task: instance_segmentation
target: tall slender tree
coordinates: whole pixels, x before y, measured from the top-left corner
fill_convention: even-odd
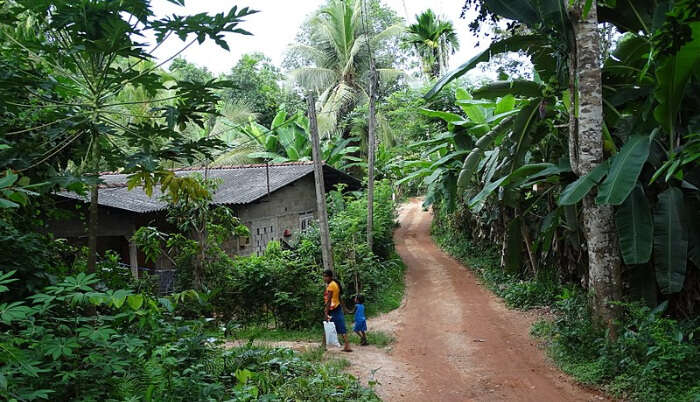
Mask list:
[[[429,78],[436,78],[445,73],[449,64],[449,57],[459,49],[459,41],[455,30],[451,22],[442,20],[430,9],[428,9],[416,17],[416,22],[408,26],[405,41],[414,47],[421,59],[424,75]]]
[[[571,102],[569,140],[571,169],[579,176],[586,176],[604,161],[603,137],[603,92],[601,74],[601,42],[598,26],[596,1],[590,2],[590,8],[586,10],[582,0],[569,5],[569,13],[573,26],[575,45],[569,58],[571,79],[577,101]],[[598,320],[612,330],[617,311],[614,302],[621,300],[621,262],[615,226],[613,205],[607,204],[597,204],[593,190],[583,200],[583,221],[587,243],[589,263],[588,281],[594,315]]]
[[[392,25],[376,33],[370,20],[366,25],[362,21],[362,0],[331,0],[327,6],[323,7],[310,22],[312,29],[311,44],[294,44],[290,50],[300,54],[311,62],[310,65],[293,70],[291,74],[301,86],[319,93],[320,115],[330,120],[332,126],[343,118],[359,103],[368,99],[368,95],[365,90],[370,64],[366,44],[368,43],[375,49],[380,43],[401,33],[404,28],[399,24]],[[400,75],[401,71],[387,67],[377,68],[377,72],[383,80],[388,81]]]

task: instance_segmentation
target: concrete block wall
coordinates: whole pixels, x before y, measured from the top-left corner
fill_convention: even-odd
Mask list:
[[[240,220],[251,229],[251,237],[246,245],[241,240],[237,255],[251,255],[265,249],[266,242],[273,240],[283,240],[292,244],[297,241],[300,231],[300,218],[309,214],[316,214],[316,198],[313,176],[309,175],[275,192],[271,193],[269,199],[265,197],[251,204],[242,206],[237,209]],[[285,230],[289,230],[292,235],[288,237],[284,237]]]

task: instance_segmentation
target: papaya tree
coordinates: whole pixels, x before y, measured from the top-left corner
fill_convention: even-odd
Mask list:
[[[190,140],[180,132],[190,123],[205,125],[206,115],[215,114],[218,97],[215,91],[225,84],[211,80],[203,82],[163,80],[158,70],[168,59],[147,68],[142,68],[147,61],[154,59],[151,52],[171,36],[187,41],[185,48],[209,39],[228,50],[225,33],[250,34],[238,26],[252,10],[234,7],[226,14],[155,17],[149,0],[127,0],[118,2],[51,0],[19,0],[2,2],[2,24],[0,32],[4,52],[13,52],[26,60],[24,69],[17,73],[22,79],[6,83],[11,88],[32,81],[32,85],[23,85],[28,93],[25,102],[14,107],[35,112],[52,111],[56,119],[33,127],[22,127],[26,132],[45,137],[50,148],[36,150],[30,161],[14,168],[25,171],[66,159],[76,174],[94,177],[90,185],[88,237],[88,271],[94,271],[96,256],[99,172],[116,168],[132,174],[129,186],[143,184],[149,194],[153,185],[160,183],[167,189],[169,184],[181,180],[162,168],[164,160],[192,161],[221,145],[217,140],[208,138]],[[121,100],[120,93],[136,88],[149,95],[149,100],[137,100],[132,103],[148,104],[152,113],[139,120],[123,122],[124,106],[132,102]],[[3,132],[18,131],[13,127],[3,127]],[[186,178],[187,186],[196,187],[194,182]],[[182,6],[184,1],[171,1]],[[153,41],[144,40],[153,36]]]

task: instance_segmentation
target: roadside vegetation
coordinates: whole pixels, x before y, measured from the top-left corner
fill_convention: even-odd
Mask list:
[[[532,327],[531,334],[542,342],[549,356],[567,373],[583,384],[600,387],[613,396],[642,401],[695,401],[700,392],[700,385],[697,380],[700,373],[700,351],[696,337],[700,330],[700,318],[674,319],[668,316],[668,301],[653,308],[638,302],[620,302],[622,314],[615,326],[618,332],[614,338],[602,328],[594,325],[585,291],[579,285],[560,281],[554,268],[543,268],[534,275],[528,272],[508,272],[501,267],[498,248],[489,243],[476,241],[467,233],[456,228],[452,217],[443,210],[437,212],[432,229],[433,237],[440,246],[474,272],[486,287],[502,298],[508,307],[539,312],[542,316]]]
[[[477,35],[486,27],[508,21],[508,27],[485,51],[439,79],[425,97],[437,96],[447,88],[442,87],[487,61],[501,63],[502,73],[497,81],[465,82],[455,90],[455,108],[423,108],[419,112],[443,121],[446,132],[425,141],[423,150],[413,161],[414,169],[402,181],[421,181],[426,188],[425,206],[431,206],[435,215],[434,235],[444,248],[471,266],[484,282],[510,306],[518,308],[549,307],[554,313],[553,321],[538,322],[533,332],[542,338],[558,365],[584,383],[600,386],[616,396],[638,400],[696,400],[698,396],[698,293],[700,288],[698,251],[698,193],[697,102],[700,33],[697,21],[698,7],[687,2],[635,3],[635,17],[631,18],[618,2],[547,2],[524,1],[513,3],[489,1],[466,1],[479,11],[470,26]],[[528,68],[514,68],[495,56],[516,50],[529,56]],[[682,38],[673,33],[679,29],[687,34]]]
[[[374,186],[373,241],[368,241],[368,192],[328,188],[327,204],[334,265],[350,309],[353,295],[364,294],[369,317],[398,308],[404,295],[403,268],[392,243],[397,200],[420,194],[435,214],[434,235],[443,248],[468,264],[512,308],[549,308],[555,316],[533,327],[555,361],[580,381],[632,400],[697,400],[700,394],[700,302],[700,9],[695,1],[464,0],[464,16],[444,16],[426,8],[407,20],[381,0],[323,0],[300,27],[280,67],[263,52],[243,55],[229,72],[217,74],[180,56],[186,48],[208,42],[228,51],[240,37],[267,29],[246,22],[255,11],[240,5],[218,15],[156,16],[151,1],[0,0],[0,362],[0,398],[10,400],[243,400],[274,399],[377,400],[375,394],[341,371],[346,361],[326,361],[318,349],[302,354],[257,345],[248,341],[320,340],[322,260],[319,229],[313,226],[288,247],[272,241],[262,256],[232,257],[225,253],[225,242],[251,235],[228,208],[211,205],[218,183],[204,177],[175,175],[173,168],[311,160],[310,110],[317,111],[322,159],[329,165]],[[141,226],[131,239],[151,263],[166,257],[177,272],[176,293],[164,296],[147,273],[134,280],[115,252],[97,253],[100,172],[117,171],[128,176],[128,187],[164,193],[169,229]],[[66,216],[54,194],[59,191],[74,191],[89,200],[76,211],[85,220],[84,247],[48,234],[47,222]],[[456,60],[462,24],[486,47],[464,60]],[[164,59],[152,55],[165,41],[182,38],[184,48]],[[393,341],[389,335],[369,330],[370,342],[382,347]],[[239,347],[221,347],[234,339]]]

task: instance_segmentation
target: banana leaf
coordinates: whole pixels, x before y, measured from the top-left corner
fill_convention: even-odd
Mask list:
[[[460,189],[466,187],[471,177],[474,173],[477,167],[483,151],[495,141],[496,137],[504,131],[510,124],[513,120],[513,117],[508,117],[503,120],[488,133],[481,137],[476,143],[474,148],[465,159],[457,180],[457,185]]]
[[[448,123],[448,130],[452,130],[454,127],[454,123],[463,120],[463,116],[458,115],[454,113],[434,110],[424,108],[420,108],[419,111],[422,114],[429,117],[441,119]]]
[[[472,94],[475,99],[503,97],[510,94],[511,95],[522,97],[541,97],[544,87],[542,84],[528,80],[512,80],[508,81],[495,81],[484,85],[472,92]]]
[[[591,171],[587,175],[579,177],[577,180],[567,186],[561,193],[557,204],[561,206],[573,205],[582,200],[595,185],[599,183],[608,172],[609,168],[609,160],[606,160]]]
[[[655,97],[658,101],[658,105],[654,110],[654,117],[660,123],[667,133],[672,134],[674,131],[674,124],[680,108],[680,104],[683,98],[683,94],[690,77],[700,64],[700,22],[694,22],[690,24],[692,31],[692,36],[694,39],[682,46],[679,51],[672,55],[667,56],[667,58],[656,71],[656,75],[658,84],[654,92]]]
[[[430,170],[446,164],[450,162],[451,161],[456,160],[456,158],[460,157],[468,153],[470,151],[454,151],[444,156],[430,166]]]
[[[620,205],[626,200],[634,188],[643,166],[649,156],[650,142],[650,136],[634,136],[629,138],[620,151],[611,160],[610,168],[606,178],[599,187],[596,202],[599,204],[605,204]]]
[[[531,101],[525,106],[521,110],[515,118],[513,125],[513,129],[511,136],[516,144],[516,149],[514,153],[513,160],[513,164],[522,164],[527,149],[530,142],[528,134],[534,126],[535,120],[540,102],[542,100],[536,99]]]
[[[615,222],[621,251],[624,262],[628,265],[643,264],[648,262],[651,256],[653,245],[653,225],[650,207],[642,186],[638,183],[628,197],[617,210],[615,216]]]
[[[531,2],[527,0],[516,1],[508,0],[484,0],[484,5],[494,14],[502,17],[521,22],[527,25],[534,25],[540,22],[539,12]]]
[[[688,230],[684,213],[684,206],[683,193],[679,188],[671,187],[659,195],[657,204],[653,214],[654,228],[654,258],[657,282],[660,290],[663,294],[669,294],[678,293],[682,289],[685,278],[688,247]]]
[[[497,116],[507,112],[512,112],[515,106],[516,99],[513,95],[508,94],[502,97],[497,103],[496,107],[494,111],[494,117],[490,118],[493,119]]]
[[[499,179],[484,186],[480,192],[470,200],[468,205],[472,211],[477,212],[482,208],[485,201],[498,187],[517,186],[527,181],[532,177],[544,170],[556,166],[549,163],[540,163],[536,164],[530,164],[522,166],[509,174]]]
[[[456,93],[455,91],[456,102],[467,116],[470,121],[476,124],[485,124],[487,117],[485,108],[481,105],[489,105],[493,106],[493,103],[489,101],[475,100],[472,97],[464,88],[457,88]]]
[[[545,37],[540,35],[517,35],[492,43],[490,47],[470,59],[466,62],[442,77],[438,81],[424,96],[425,100],[433,97],[446,85],[475,67],[480,63],[489,61],[492,55],[494,55],[510,51],[526,50],[530,48],[536,48],[546,46],[547,42]]]

